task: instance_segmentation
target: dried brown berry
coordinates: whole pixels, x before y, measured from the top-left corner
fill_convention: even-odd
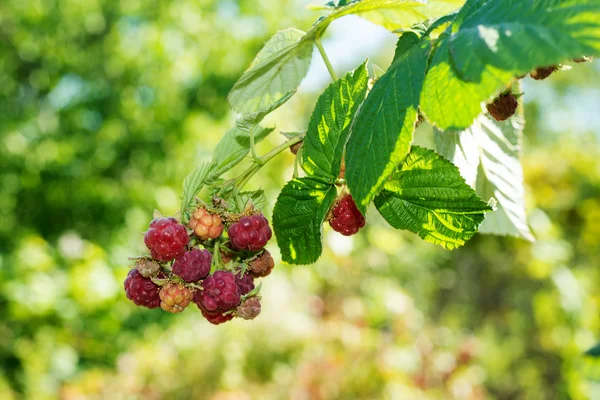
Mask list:
[[[295,144],[290,147],[290,151],[295,155],[297,155],[298,152],[303,145],[303,141],[301,141]]]
[[[558,66],[550,66],[546,67],[540,67],[536,69],[530,73],[531,78],[535,79],[536,80],[543,80],[550,76],[553,73],[558,70]]]
[[[274,261],[270,253],[266,250],[250,262],[248,269],[249,273],[256,278],[263,277],[269,275],[274,267]]]
[[[246,320],[250,320],[255,318],[260,314],[261,310],[261,305],[259,297],[250,297],[243,302],[239,305],[236,311],[237,316]]]
[[[160,269],[160,264],[156,261],[151,259],[143,258],[136,261],[136,268],[143,277],[150,277],[156,274]]]
[[[514,115],[518,107],[518,102],[515,96],[511,93],[502,94],[491,103],[486,106],[487,110],[494,119],[498,121],[504,121]]]

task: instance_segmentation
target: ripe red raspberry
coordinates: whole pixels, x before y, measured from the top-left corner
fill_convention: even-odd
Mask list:
[[[193,298],[193,295],[190,290],[181,284],[169,283],[161,288],[159,295],[161,300],[160,305],[163,310],[174,314],[182,312],[188,305]]]
[[[128,274],[124,282],[124,287],[127,298],[134,302],[136,305],[151,308],[155,308],[159,307],[160,303],[159,291],[160,287],[152,282],[151,279],[142,276],[137,269],[132,269]]]
[[[181,257],[185,253],[185,248],[189,241],[189,238],[185,226],[177,222],[173,217],[168,218],[161,218],[155,219],[150,223],[150,227],[144,236],[144,241],[146,245],[150,250],[152,258],[162,261],[169,261],[173,259]]]
[[[236,283],[239,289],[241,295],[243,296],[251,292],[255,287],[254,281],[254,277],[247,271],[242,277],[241,274],[241,270],[236,273]]]
[[[216,271],[214,274],[206,278],[202,283],[203,290],[199,290],[195,292],[194,300],[198,307],[210,314],[217,314],[226,312],[234,308],[239,304],[241,297],[240,291],[237,285],[236,277],[233,273],[225,271]]]
[[[234,318],[234,314],[233,313],[223,314],[219,313],[213,314],[209,313],[202,309],[200,309],[202,314],[207,320],[209,322],[212,324],[216,325],[229,321]]]
[[[243,250],[258,251],[262,249],[272,237],[272,232],[267,220],[262,214],[258,214],[249,217],[247,216],[242,217],[238,222],[231,225],[228,231],[232,248],[239,250]]]
[[[237,316],[246,320],[250,320],[253,319],[260,314],[261,310],[261,306],[260,299],[254,296],[247,299],[238,306],[236,313]]]
[[[518,107],[518,102],[515,96],[511,93],[504,93],[499,96],[491,103],[486,106],[487,110],[494,119],[498,121],[504,121],[514,115]]]
[[[248,272],[256,278],[263,277],[269,275],[274,267],[274,261],[270,253],[266,250],[256,258],[250,262]]]
[[[136,261],[136,268],[140,273],[143,277],[149,277],[156,274],[160,269],[160,264],[154,260],[149,259],[143,258]]]
[[[536,80],[543,80],[550,76],[553,73],[558,70],[558,66],[549,66],[547,67],[542,67],[538,68],[531,72],[530,73],[531,78],[535,79]]]
[[[204,208],[198,208],[193,214],[189,222],[189,226],[201,240],[216,239],[222,234],[224,228],[221,217],[219,215],[210,213]]]
[[[364,217],[357,208],[353,198],[348,194],[338,201],[333,210],[333,215],[329,222],[332,228],[336,231],[346,236],[350,236],[358,232],[360,228],[364,227],[366,222]]]
[[[187,252],[173,263],[173,273],[177,275],[187,282],[195,282],[205,278],[210,273],[212,258],[211,253],[207,250],[202,250],[194,249]]]

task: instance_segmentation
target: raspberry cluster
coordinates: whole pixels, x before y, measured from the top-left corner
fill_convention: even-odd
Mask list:
[[[268,221],[263,215],[252,207],[239,214],[230,213],[227,204],[223,201],[213,208],[202,205],[188,212],[187,223],[182,223],[174,218],[159,217],[153,220],[144,235],[144,241],[151,255],[135,258],[135,268],[130,271],[124,282],[125,295],[137,305],[149,308],[158,308],[174,314],[182,312],[190,303],[196,304],[203,316],[212,324],[221,324],[234,318],[253,319],[261,312],[260,298],[254,279],[267,276],[274,267],[273,258],[264,247],[272,236]]]
[[[337,232],[341,233],[342,235],[349,236],[356,234],[360,228],[364,227],[366,223],[365,217],[362,214],[358,209],[351,195],[349,194],[344,196],[334,204],[329,221],[332,228]]]

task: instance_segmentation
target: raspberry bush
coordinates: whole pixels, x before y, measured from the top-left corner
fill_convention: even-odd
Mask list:
[[[366,225],[366,216],[375,209],[393,228],[410,231],[426,241],[450,250],[460,247],[478,232],[534,239],[527,223],[520,156],[524,118],[522,79],[544,80],[600,53],[600,0],[536,1],[488,0],[449,1],[443,0],[356,0],[332,2],[312,8],[326,13],[306,32],[291,28],[278,32],[269,40],[231,90],[228,100],[237,117],[235,125],[223,135],[210,161],[199,165],[184,180],[180,217],[156,217],[143,237],[150,254],[140,258],[125,282],[126,295],[138,305],[177,312],[183,310],[190,294],[206,319],[215,325],[239,317],[252,320],[260,311],[259,287],[253,279],[267,277],[275,264],[266,247],[274,232],[283,262],[290,264],[312,264],[321,256],[324,222],[343,235],[353,235]],[[353,13],[385,27],[399,36],[392,63],[381,76],[369,77],[367,60],[339,78],[320,41],[332,21]],[[315,46],[333,80],[317,100],[308,125],[283,134],[284,142],[260,156],[256,145],[276,129],[261,125],[264,117],[291,99],[309,68]],[[293,176],[280,193],[272,211],[272,226],[266,218],[267,198],[261,190],[243,191],[249,181],[261,186],[256,175],[267,162],[288,149],[295,155]],[[413,145],[417,125],[433,126],[432,149]],[[238,175],[229,176],[231,169],[241,164]]]

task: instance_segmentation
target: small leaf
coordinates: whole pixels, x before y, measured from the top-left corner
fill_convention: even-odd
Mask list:
[[[263,189],[260,190],[241,192],[237,194],[235,201],[230,201],[231,207],[229,211],[233,213],[242,213],[249,202],[253,202],[252,203],[256,209],[261,210],[265,209],[267,205],[267,200]]]
[[[463,180],[457,167],[431,150],[414,146],[402,166],[385,185],[384,189],[375,199],[375,205],[385,220],[397,229],[406,229],[417,234],[425,240],[451,250],[461,246],[476,233],[487,212],[492,210]]]
[[[191,172],[188,175],[184,180],[183,185],[183,192],[182,205],[181,209],[182,215],[185,215],[185,210],[191,206],[195,195],[200,191],[205,183],[205,179],[211,171],[212,167],[209,163],[204,163],[197,167]]]
[[[258,124],[269,114],[282,105],[286,102],[295,94],[296,90],[294,90],[287,93],[280,99],[274,103],[265,108],[253,113],[243,116],[236,121],[236,125],[243,131],[248,131],[254,127]]]
[[[406,33],[399,40],[397,58],[387,71],[375,84],[358,112],[351,129],[351,135],[347,146],[346,165],[346,181],[360,211],[364,214],[368,205],[379,192],[389,177],[404,159],[410,150],[418,112],[420,94],[425,75],[430,44],[428,39],[421,40],[413,33]]]
[[[334,182],[339,174],[344,148],[346,144],[352,120],[358,108],[365,98],[368,80],[368,74],[365,62],[354,71],[347,74],[339,80],[331,84],[319,98],[316,105],[309,123],[303,146],[303,168],[308,175],[321,177],[328,181]]]
[[[210,180],[214,180],[241,162],[249,152],[250,144],[249,134],[238,127],[235,127],[226,132],[217,145],[213,154],[213,158],[211,163],[212,169],[210,176]],[[255,126],[255,142],[257,143],[261,141],[273,131],[274,127],[267,127]]]
[[[293,264],[311,264],[317,261],[322,252],[322,225],[328,211],[335,201],[337,191],[334,186],[309,177],[294,179],[286,184],[279,196],[273,212],[273,226],[283,261]]]
[[[230,104],[235,111],[255,120],[259,114],[282,104],[291,97],[306,74],[310,64],[313,52],[311,40],[303,40],[305,33],[296,29],[290,28],[278,32],[269,40],[257,55],[248,69],[236,83],[233,87],[228,97]]]
[[[480,232],[484,233],[520,237],[533,242],[534,238],[528,226],[525,205],[522,167],[519,161],[523,126],[522,105],[517,115],[509,120],[501,123],[494,122],[484,116],[479,117],[475,124],[468,129],[461,132],[436,132],[435,136],[436,147],[439,152],[459,167],[462,176],[466,178],[468,183],[477,190],[478,194],[484,199],[494,198],[497,203],[497,209],[487,215],[486,219],[480,227]]]

